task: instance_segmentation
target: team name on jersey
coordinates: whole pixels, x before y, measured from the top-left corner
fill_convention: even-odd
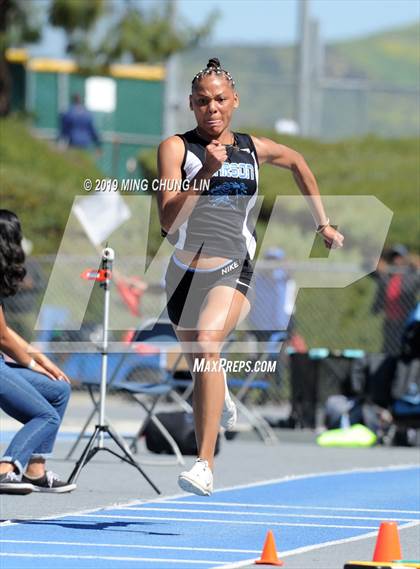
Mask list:
[[[253,180],[255,179],[254,168],[253,164],[245,163],[231,163],[225,162],[217,172],[213,174],[213,178],[218,176],[222,177],[246,179]]]

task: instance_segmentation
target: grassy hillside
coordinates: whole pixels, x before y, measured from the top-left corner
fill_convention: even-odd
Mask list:
[[[356,90],[339,90],[330,88],[323,91],[323,111],[320,117],[322,136],[336,139],[371,132],[377,133],[381,136],[417,136],[420,122],[417,97],[415,93],[420,81],[418,58],[420,37],[418,24],[348,41],[325,45],[325,65],[324,74],[326,78],[367,80],[379,89],[372,88],[366,95]],[[295,118],[295,103],[296,95],[294,86],[296,51],[293,46],[275,46],[219,45],[211,47],[198,47],[181,54],[179,68],[178,87],[181,105],[186,104],[191,79],[200,68],[204,67],[210,57],[218,56],[224,67],[233,74],[242,101],[237,124],[272,128],[276,120],[282,117]],[[412,89],[414,93],[401,95],[397,93],[380,91],[385,84],[395,89],[402,88]]]
[[[419,141],[414,139],[400,140],[388,140],[371,137],[350,140],[337,143],[321,143],[317,141],[283,137],[279,139],[272,131],[250,131],[256,134],[267,136],[297,149],[303,154],[317,177],[323,195],[374,195],[393,211],[394,215],[387,240],[388,244],[403,242],[413,250],[417,250],[419,229],[418,215],[419,207],[419,176],[418,163]],[[354,348],[380,352],[382,339],[382,315],[372,316],[371,309],[376,287],[372,278],[366,277],[345,288],[307,288],[300,291],[296,303],[296,328],[310,347],[323,346],[333,349]],[[267,221],[275,198],[280,195],[297,195],[298,191],[290,172],[266,166],[261,169],[260,186],[264,199],[261,218],[257,231],[261,243]],[[364,250],[368,245],[372,230],[369,223],[357,222],[357,215],[346,221],[352,225],[344,229],[347,249],[354,247]],[[293,225],[280,229],[276,235],[277,245],[299,248],[301,241],[300,233],[293,233]],[[142,156],[142,165],[150,178],[156,175],[154,151]],[[287,218],[289,222],[295,217],[298,222],[299,211],[287,211]],[[321,257],[325,252],[322,245],[317,251]]]
[[[380,83],[388,83],[402,87],[418,87],[419,73],[418,63],[420,35],[420,22],[410,25],[385,31],[364,37],[326,44],[325,76],[337,78],[358,78]],[[210,56],[218,56],[226,67],[243,81],[247,80],[256,83],[259,77],[268,74],[272,76],[273,80],[290,78],[295,74],[295,46],[287,45],[254,46],[237,44],[239,45],[221,45],[210,47],[197,47],[182,54],[181,59],[187,75],[192,78],[199,69],[204,66]],[[249,73],[250,69],[259,70],[255,73]]]
[[[395,212],[388,242],[402,242],[415,249],[417,239],[416,230],[418,226],[419,183],[418,157],[420,142],[414,139],[398,140],[388,140],[369,137],[333,143],[321,143],[317,141],[288,137],[281,137],[270,131],[249,130],[257,135],[264,135],[297,149],[304,155],[317,177],[322,193],[326,195],[374,195]],[[74,196],[84,194],[82,183],[85,178],[102,177],[89,154],[72,150],[63,154],[50,144],[32,137],[24,124],[14,119],[7,119],[0,122],[0,156],[1,202],[3,207],[18,211],[23,221],[28,238],[34,241],[37,253],[52,253],[57,250]],[[298,192],[289,172],[279,169],[266,167],[261,170],[261,191],[266,198],[262,212],[262,220],[266,222],[276,195],[292,195]],[[156,176],[155,150],[142,154],[141,161],[148,177],[152,178]],[[157,228],[151,228],[151,237],[154,241],[159,234]]]
[[[327,47],[327,74],[336,77],[353,77],[366,78],[372,81],[382,83],[389,83],[401,87],[418,87],[419,75],[419,59],[420,27],[417,23],[412,25],[383,32],[364,38],[332,44]]]
[[[25,235],[34,242],[34,254],[53,253],[57,251],[68,217],[74,196],[83,194],[82,182],[86,178],[100,177],[99,172],[88,154],[72,150],[64,153],[45,141],[41,141],[32,137],[24,123],[12,118],[0,121],[0,153],[1,207],[15,211],[21,219],[25,230]]]
[[[402,242],[412,248],[416,248],[418,235],[419,178],[418,159],[420,144],[417,139],[389,140],[370,137],[333,143],[322,143],[318,141],[276,135],[271,131],[248,130],[254,134],[268,137],[296,149],[303,154],[317,178],[322,195],[374,195],[393,211],[394,215],[388,238],[388,243]],[[264,166],[261,170],[260,181],[261,192],[265,197],[261,215],[263,223],[268,220],[276,195],[297,195],[298,191],[290,172],[281,169]],[[151,151],[142,155],[142,165],[149,178],[156,177],[155,152]],[[363,227],[360,227],[360,240],[364,239]]]
[[[89,155],[73,151],[62,153],[50,145],[32,137],[23,123],[13,119],[0,121],[0,154],[1,206],[16,211],[22,219],[26,236],[34,242],[34,254],[56,253],[60,243],[74,196],[83,195],[82,184],[84,178],[101,177]],[[419,142],[415,140],[384,140],[371,137],[336,143],[320,143],[316,141],[282,137],[282,142],[302,152],[316,175],[323,195],[375,195],[395,212],[388,239],[388,243],[401,242],[415,249],[418,235],[419,178],[418,163]],[[300,292],[297,304],[297,328],[304,336],[309,346],[325,346],[336,349],[349,347],[379,350],[381,340],[381,318],[370,315],[370,308],[375,289],[372,279],[366,278],[344,289],[305,289]],[[261,190],[265,199],[258,231],[261,238],[275,197],[279,195],[297,195],[298,191],[289,172],[264,166],[261,172]],[[151,151],[141,157],[142,165],[148,176],[153,178],[156,174],[156,151]],[[154,220],[149,229],[149,251],[156,250],[161,240],[155,207]],[[361,224],[356,233],[357,239],[363,240],[366,228]],[[271,131],[254,133],[278,139]],[[283,243],[291,236],[279,235],[279,244]]]

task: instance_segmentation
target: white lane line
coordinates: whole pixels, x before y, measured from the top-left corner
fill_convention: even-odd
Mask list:
[[[148,511],[185,513],[218,514],[227,515],[242,516],[245,514],[248,516],[264,516],[286,518],[299,518],[322,519],[356,520],[363,520],[382,521],[383,517],[348,516],[341,516],[314,514],[291,514],[283,513],[242,511],[242,512],[226,510],[219,510],[209,509],[211,510],[199,509],[167,508],[163,507],[157,508],[155,507],[135,507],[137,508],[119,509],[119,511],[130,512],[141,512]],[[408,522],[413,521],[414,523],[418,519],[398,518],[393,517],[393,521],[400,522],[404,521]]]
[[[253,482],[219,489],[213,494],[220,494],[234,490],[238,490],[248,488],[255,488],[267,485],[290,482],[291,481],[325,477],[328,476],[344,476],[349,474],[366,473],[392,472],[410,470],[420,470],[419,464],[392,465],[381,467],[364,467],[343,470],[319,472],[299,475],[294,475],[286,476],[281,478],[264,480],[259,482]]]
[[[124,508],[129,508],[136,505],[152,503],[152,504],[164,502],[169,498],[173,499],[185,497],[185,493],[178,494],[167,497],[153,498],[143,500],[135,499],[123,503],[116,502],[111,505],[104,505],[86,509],[67,512],[58,515],[55,514],[48,516],[32,518],[25,518],[24,523],[33,520],[40,521],[57,520],[72,516],[76,516],[93,512],[96,512],[104,510],[110,510]],[[18,525],[22,522],[11,520],[0,521],[0,526],[1,528]]]
[[[152,516],[124,516],[100,514],[98,515],[88,514],[84,514],[79,516],[69,516],[73,517],[101,519],[124,520],[141,520],[164,521],[189,522],[196,523],[203,523],[207,524],[212,523],[219,524],[242,525],[267,525],[267,521],[254,521],[232,520],[223,520],[204,518],[183,518],[164,516],[166,517]],[[270,522],[270,525],[275,526],[307,527],[341,529],[377,529],[378,526],[335,525],[325,524],[297,523],[289,522]]]
[[[83,555],[48,554],[16,553],[10,553],[0,552],[0,557],[14,557],[27,558],[70,559],[85,560],[89,559],[96,560],[103,560],[120,561],[135,562],[168,563],[199,564],[216,566],[214,565],[222,565],[228,563],[227,561],[217,561],[181,559],[159,558],[151,558],[116,556]]]
[[[296,555],[329,547],[363,540],[377,536],[377,531],[371,532],[358,536],[311,545],[298,548],[278,553],[279,557],[290,557]],[[238,562],[230,563],[220,568],[221,569],[237,569],[254,563],[255,559],[253,558]],[[420,524],[420,522],[411,522],[399,527],[399,530],[409,529]]]
[[[297,475],[293,475],[280,478],[267,480],[222,488],[215,491],[213,495],[217,495],[227,491],[242,489],[247,488],[260,487],[266,485],[284,483],[295,480],[302,480],[335,475],[342,475],[358,473],[380,472],[393,471],[400,471],[416,469],[419,470],[418,464],[404,464],[402,465],[392,465],[380,467],[376,467],[356,468],[348,470],[336,471],[329,471]],[[56,520],[71,516],[75,516],[86,513],[116,508],[129,507],[142,504],[157,503],[163,503],[172,500],[186,498],[186,493],[181,493],[159,498],[151,498],[143,500],[130,500],[129,502],[115,503],[111,505],[103,505],[98,507],[69,512],[65,512],[59,515],[55,514],[50,516],[35,518],[37,521],[50,520]],[[0,527],[7,527],[19,525],[20,521],[6,520],[0,523]],[[25,522],[29,521],[26,518]]]
[[[285,504],[283,505],[263,504],[245,503],[210,501],[207,505],[212,506],[255,508],[278,509],[305,510],[316,510],[341,512],[339,511],[358,512],[385,513],[405,514],[420,515],[420,510],[409,510],[387,509],[352,508],[345,507],[325,506],[315,506],[289,505]],[[183,506],[194,505],[203,505],[203,501],[193,500],[178,501],[169,499],[165,500],[165,504],[178,504]],[[138,509],[130,505],[128,509],[133,510]]]
[[[18,544],[49,545],[59,545],[70,546],[115,548],[134,549],[157,549],[162,550],[162,546],[127,544],[94,543],[83,542],[61,541],[28,540],[14,540],[0,539],[0,543]],[[169,546],[165,545],[164,549],[174,551],[190,551],[212,553],[214,552],[219,553],[250,553],[260,553],[260,550],[244,549],[213,548],[209,548],[174,546]]]
[[[35,521],[40,521],[57,520],[72,516],[80,515],[114,508],[124,507],[128,508],[133,505],[137,505],[142,502],[137,499],[129,502],[124,503],[120,504],[116,503],[112,506],[104,506],[84,509],[82,510],[67,512],[62,513],[64,514],[55,514],[48,516],[42,517],[28,518],[23,519],[23,523],[27,524],[28,522]],[[18,520],[16,521],[12,519],[0,522],[0,527],[2,531],[7,527],[11,527],[16,525],[20,525],[22,522]],[[157,503],[165,499],[163,498],[159,499],[150,500],[149,502]],[[148,504],[148,500],[143,502]]]

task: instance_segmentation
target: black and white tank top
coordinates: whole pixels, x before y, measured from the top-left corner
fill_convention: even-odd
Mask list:
[[[258,160],[254,143],[248,134],[234,133],[235,144],[227,147],[228,159],[212,177],[208,188],[201,193],[198,201],[189,217],[175,233],[167,236],[170,242],[178,249],[235,259],[254,258],[256,246],[255,220],[258,189]],[[185,151],[182,166],[182,180],[192,180],[203,166],[207,141],[200,137],[195,129],[180,135],[185,145]]]

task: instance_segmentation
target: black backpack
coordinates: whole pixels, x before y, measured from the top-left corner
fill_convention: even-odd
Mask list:
[[[168,431],[174,439],[178,446],[182,455],[197,455],[198,451],[196,443],[193,417],[192,413],[188,413],[184,411],[178,412],[157,413],[156,416]],[[162,434],[158,427],[151,420],[144,432],[146,446],[149,451],[159,454],[174,454],[172,449],[167,440]],[[218,454],[220,445],[220,437],[218,436],[215,450],[215,454]]]
[[[411,314],[404,329],[402,337],[401,352],[402,357],[406,359],[420,358],[420,302]]]

